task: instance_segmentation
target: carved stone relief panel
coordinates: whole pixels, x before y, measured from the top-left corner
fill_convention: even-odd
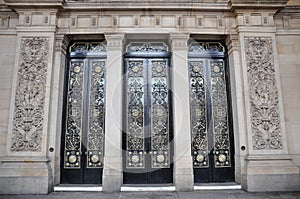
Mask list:
[[[20,56],[16,87],[13,118],[13,126],[11,143],[10,148],[11,151],[41,151],[42,134],[44,114],[46,81],[48,61],[49,45],[49,38],[43,37],[23,37],[21,40]]]
[[[252,136],[253,150],[279,150],[283,148],[280,120],[279,99],[278,89],[276,83],[272,43],[272,37],[245,37],[246,60],[247,70],[250,101],[250,107]]]

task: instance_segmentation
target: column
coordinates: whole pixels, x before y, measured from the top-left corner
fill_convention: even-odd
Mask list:
[[[281,89],[278,61],[276,42],[276,28],[274,25],[274,15],[279,8],[283,5],[280,1],[272,4],[273,8],[268,10],[259,10],[260,6],[253,10],[241,9],[236,9],[240,45],[241,49],[241,60],[244,83],[244,93],[246,120],[247,144],[244,169],[242,173],[241,183],[243,188],[249,191],[280,191],[295,190],[299,184],[299,169],[292,163],[292,157],[288,153]],[[253,0],[253,3],[263,3],[268,4],[267,2],[259,0]],[[243,3],[237,5],[237,8],[243,6]],[[244,6],[250,6],[246,2]]]
[[[49,120],[51,99],[51,88],[54,51],[57,9],[43,4],[42,8],[48,10],[41,15],[37,13],[40,4],[36,3],[36,7],[32,8],[27,2],[27,8],[18,7],[17,11],[20,19],[16,37],[17,43],[16,48],[11,102],[6,151],[1,158],[0,171],[0,194],[48,194],[53,188],[53,175],[49,157]],[[35,20],[40,16],[45,20]]]
[[[191,153],[191,141],[190,118],[189,96],[188,63],[188,45],[187,43],[189,38],[189,34],[171,34],[170,38],[172,46],[172,80],[173,102],[173,114],[174,136],[174,178],[175,186],[177,191],[186,191],[193,190],[194,181],[193,170],[192,158]]]
[[[123,180],[122,175],[122,82],[122,61],[123,63],[122,52],[123,46],[124,34],[104,34],[107,41],[107,58],[106,81],[106,100],[105,123],[105,144],[104,159],[103,182],[103,191],[109,192],[120,191]]]

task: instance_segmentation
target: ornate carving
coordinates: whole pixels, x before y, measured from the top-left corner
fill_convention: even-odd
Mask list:
[[[13,126],[11,145],[10,151],[41,151],[42,136],[44,112],[45,100],[45,95],[49,47],[49,38],[35,37],[23,37],[21,40],[21,46],[16,91],[14,107]]]
[[[133,42],[126,46],[126,52],[166,52],[168,51],[168,47],[165,43],[161,42],[148,42],[144,43],[138,42]]]
[[[282,139],[280,121],[278,90],[276,83],[272,46],[272,37],[245,37],[246,60],[247,68],[248,80],[250,99],[250,106],[251,122],[252,134],[253,150],[277,150],[282,149]]]

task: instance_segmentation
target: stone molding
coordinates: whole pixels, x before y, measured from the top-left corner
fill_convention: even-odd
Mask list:
[[[17,7],[21,8],[32,7],[30,8],[37,7],[41,7],[45,8],[45,6],[50,7],[59,7],[63,5],[64,0],[50,0],[52,1],[46,0],[4,0],[5,3],[6,1],[6,5],[10,7],[16,8]]]
[[[263,9],[261,8],[268,9],[281,8],[285,6],[287,4],[288,0],[230,0],[229,2],[230,6],[234,9],[241,8],[245,8],[247,9],[252,8],[256,8]]]
[[[207,0],[195,0],[191,1],[173,0],[162,1],[150,0],[121,0],[117,1],[103,0],[65,0],[65,4],[64,8],[69,9],[77,8],[82,9],[92,9],[96,7],[101,6],[101,8],[106,9],[115,10],[120,8],[124,9],[143,9],[148,8],[161,9],[165,9],[167,5],[167,7],[173,9],[178,9],[189,10],[192,8],[201,10],[205,9],[216,10],[224,10],[228,9],[228,0],[217,0],[213,1]]]

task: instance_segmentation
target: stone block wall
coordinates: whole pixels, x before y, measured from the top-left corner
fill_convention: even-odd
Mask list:
[[[300,50],[300,35],[277,35],[276,40],[277,38],[278,56],[280,69],[282,89],[285,118],[285,119],[288,148],[289,153],[293,156],[293,162],[300,168],[300,146],[299,148],[300,133],[299,128],[300,130],[300,58],[299,54]]]
[[[16,46],[16,36],[14,35],[0,35],[0,47],[1,45],[0,52],[0,95],[0,154],[4,154],[5,153],[7,138],[8,125],[9,121],[9,117],[11,98],[12,84],[14,65]]]

